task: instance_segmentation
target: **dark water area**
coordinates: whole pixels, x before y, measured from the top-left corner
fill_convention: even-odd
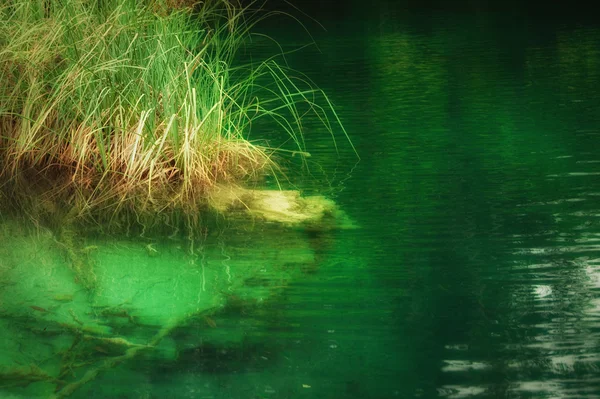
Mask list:
[[[328,31],[311,31],[317,46],[287,57],[290,64],[308,75],[331,96],[362,159],[356,166],[350,150],[344,151],[345,167],[331,160],[325,138],[320,141],[307,132],[314,157],[350,174],[336,176],[342,188],[335,197],[363,228],[356,233],[339,237],[336,269],[327,271],[342,281],[300,286],[295,298],[299,305],[287,317],[301,319],[302,309],[315,301],[322,318],[313,322],[323,330],[334,330],[338,349],[317,364],[299,363],[319,376],[322,397],[367,398],[408,397],[557,397],[600,397],[600,287],[599,283],[600,107],[600,30],[581,9],[527,7],[517,3],[500,6],[454,6],[455,2],[417,4],[374,2],[372,7],[342,7],[306,6]],[[339,313],[324,308],[333,300]]]
[[[243,343],[227,346],[212,344],[179,349],[175,361],[143,361],[124,365],[134,376],[112,369],[95,379],[97,384],[77,391],[72,398],[317,398],[324,399],[435,398],[600,398],[600,96],[600,28],[583,9],[537,8],[510,1],[499,6],[469,2],[374,2],[337,6],[320,3],[297,4],[307,15],[315,18],[326,30],[308,17],[300,17],[310,34],[284,17],[262,24],[265,33],[278,40],[285,52],[310,45],[285,56],[289,66],[303,72],[330,97],[361,159],[337,132],[338,155],[316,119],[303,121],[314,181],[303,188],[310,192],[321,192],[333,197],[361,228],[336,232],[318,247],[320,267],[287,286],[280,298],[248,316],[242,310],[215,323],[224,335],[244,334]],[[191,331],[178,331],[168,342],[190,339]],[[262,42],[257,39],[255,51],[261,52]]]

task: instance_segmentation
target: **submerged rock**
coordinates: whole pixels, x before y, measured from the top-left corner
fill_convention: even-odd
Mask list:
[[[357,228],[356,224],[340,209],[334,201],[323,196],[301,196],[298,190],[261,190],[221,186],[213,191],[210,200],[211,206],[219,212],[229,214],[245,215],[261,219],[267,222],[273,222],[292,227],[300,226],[318,230],[345,229]]]

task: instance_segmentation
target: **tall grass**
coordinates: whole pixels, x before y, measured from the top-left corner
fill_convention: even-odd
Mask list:
[[[326,96],[306,79],[300,79],[274,57],[253,65],[234,65],[237,51],[252,34],[252,28],[264,15],[253,5],[242,7],[227,0],[214,0],[192,5],[180,0],[158,0],[142,2],[130,0],[5,0],[0,8],[0,175],[10,190],[9,197],[19,202],[32,195],[43,198],[47,208],[60,207],[73,218],[84,217],[100,222],[115,220],[123,213],[137,218],[158,213],[194,214],[206,206],[212,188],[222,183],[239,184],[247,179],[277,170],[272,148],[248,140],[251,124],[259,118],[269,117],[282,130],[282,141],[291,139],[299,153],[306,154],[299,106],[317,114],[333,135],[334,123],[345,134]]]

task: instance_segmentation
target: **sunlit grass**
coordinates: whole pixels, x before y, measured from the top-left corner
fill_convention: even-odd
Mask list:
[[[332,134],[332,146],[336,146],[335,129],[347,136],[327,97],[307,79],[298,77],[274,57],[253,65],[235,65],[236,52],[251,35],[251,29],[264,15],[252,6],[241,7],[227,0],[217,0],[191,5],[184,1],[157,0],[148,2],[108,0],[93,2],[77,0],[47,1],[7,0],[0,8],[0,173],[10,190],[9,197],[18,201],[32,193],[65,208],[70,218],[86,217],[97,222],[110,221],[124,213],[138,219],[148,215],[173,212],[193,215],[204,207],[213,187],[219,184],[240,184],[248,179],[279,172],[273,158],[274,148],[248,140],[251,124],[259,118],[269,117],[281,129],[282,141],[294,142],[294,153],[307,154],[302,133],[302,118],[307,109],[315,114]]]

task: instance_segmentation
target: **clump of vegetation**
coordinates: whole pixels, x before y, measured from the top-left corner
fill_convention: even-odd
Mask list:
[[[295,143],[294,153],[306,154],[301,128],[302,113],[313,111],[330,132],[339,121],[327,97],[307,80],[295,77],[276,56],[251,65],[236,65],[236,53],[252,35],[251,28],[265,15],[251,5],[243,7],[228,0],[211,0],[195,4],[180,0],[109,0],[95,1],[73,0],[6,0],[0,7],[0,173],[5,198],[22,206],[33,201],[34,215],[59,214],[62,220],[89,220],[99,223],[144,222],[158,216],[194,218],[207,205],[213,188],[224,183],[234,185],[279,170],[273,159],[275,149],[248,139],[253,121],[267,117],[278,125],[287,141]]]

